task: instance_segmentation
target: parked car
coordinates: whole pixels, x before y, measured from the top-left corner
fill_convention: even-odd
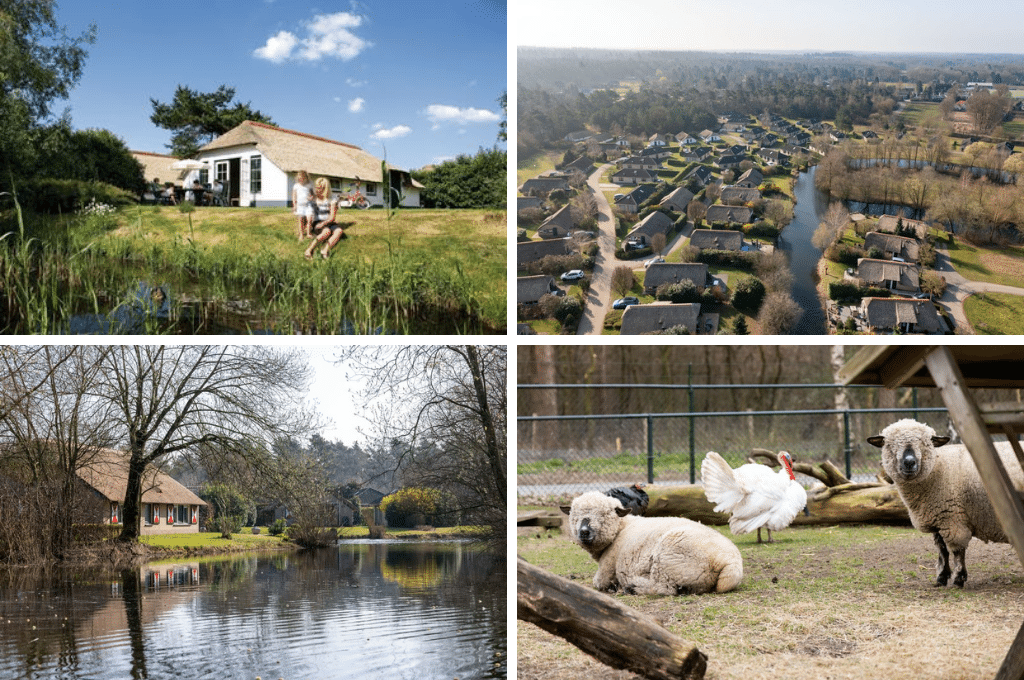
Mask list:
[[[583,270],[571,270],[564,273],[560,277],[562,281],[574,281],[582,279],[585,277]]]
[[[653,264],[660,263],[665,263],[664,257],[658,256],[648,260],[644,262],[644,267],[646,268]]]
[[[613,309],[619,310],[620,309],[624,309],[631,305],[636,305],[640,304],[638,297],[628,296],[623,298],[615,300],[613,303]]]

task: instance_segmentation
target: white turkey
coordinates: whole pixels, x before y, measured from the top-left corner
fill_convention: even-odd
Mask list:
[[[746,464],[734,469],[717,453],[709,452],[702,463],[701,473],[705,494],[709,501],[716,504],[714,511],[730,514],[729,526],[733,534],[743,534],[758,530],[758,543],[761,543],[761,527],[767,528],[768,542],[772,542],[771,531],[785,529],[806,505],[806,491],[796,480],[792,467],[792,458],[788,452],[782,451],[777,456],[783,468],[776,473],[769,466],[754,463]]]

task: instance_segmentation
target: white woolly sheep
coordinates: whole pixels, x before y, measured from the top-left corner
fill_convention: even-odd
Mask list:
[[[730,540],[715,530],[685,518],[656,518],[631,516],[618,500],[598,492],[586,492],[575,499],[570,507],[561,507],[568,516],[571,538],[589,553],[599,564],[593,583],[595,588],[602,591],[621,591],[632,594],[654,594],[669,595],[726,592],[735,588],[742,579],[742,558],[738,549]]]
[[[984,541],[1006,543],[1007,539],[996,517],[970,453],[964,445],[946,445],[950,437],[939,437],[931,427],[910,419],[903,419],[886,427],[879,435],[868,438],[868,442],[881,449],[882,466],[895,484],[915,528],[933,535],[939,554],[936,566],[936,586],[946,586],[952,572],[954,585],[962,588],[968,576],[965,564],[965,553],[972,536]],[[1008,442],[998,442],[996,448],[1015,488],[1024,492],[1024,474]],[[952,571],[949,562],[950,552],[953,558]]]

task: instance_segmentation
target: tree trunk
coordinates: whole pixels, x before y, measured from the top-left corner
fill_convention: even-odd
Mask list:
[[[615,598],[577,584],[532,565],[519,558],[517,569],[517,617],[563,638],[608,666],[633,672],[655,680],[699,679],[704,677],[708,657],[690,643],[670,633],[648,615],[620,604]]]
[[[867,523],[898,525],[911,525],[906,508],[893,485],[873,485],[867,488],[854,485],[847,491],[835,492],[844,487],[831,487],[832,494],[827,497],[817,498],[809,494],[806,511],[798,514],[792,525],[812,525],[850,523],[854,524]],[[696,486],[675,487],[651,485],[645,488],[650,498],[646,516],[670,516],[683,517],[709,525],[722,525],[728,523],[729,515],[713,511],[714,505],[706,499],[703,488]]]
[[[128,474],[124,502],[121,509],[123,526],[118,540],[124,542],[134,542],[139,540],[142,515],[142,482],[146,464],[142,458],[133,451],[128,463]]]

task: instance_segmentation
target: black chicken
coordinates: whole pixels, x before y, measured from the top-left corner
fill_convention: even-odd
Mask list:
[[[644,484],[637,483],[627,487],[617,487],[607,490],[605,494],[620,501],[623,507],[630,510],[632,514],[640,516],[645,516],[649,501],[648,494],[643,490]]]

